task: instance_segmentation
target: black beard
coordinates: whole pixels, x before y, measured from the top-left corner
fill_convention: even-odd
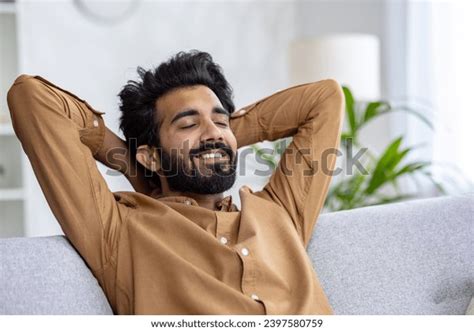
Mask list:
[[[161,164],[164,176],[166,177],[169,187],[172,191],[196,193],[197,194],[214,194],[221,193],[229,189],[234,185],[236,178],[237,160],[238,158],[229,147],[222,143],[216,143],[211,145],[207,144],[198,149],[189,151],[191,168],[187,167],[187,162],[184,162],[183,158],[177,155],[171,155],[161,149]],[[230,159],[228,163],[220,162],[207,165],[206,171],[210,174],[203,175],[196,167],[194,161],[194,155],[201,152],[212,149],[222,149],[227,153]]]

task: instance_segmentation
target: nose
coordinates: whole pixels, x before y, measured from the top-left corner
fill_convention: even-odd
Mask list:
[[[201,140],[202,142],[211,141],[223,141],[224,139],[222,130],[212,121],[208,121],[204,128],[203,127],[203,131],[201,135]]]

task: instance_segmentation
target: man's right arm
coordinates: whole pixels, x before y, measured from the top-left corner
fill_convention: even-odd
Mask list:
[[[13,127],[31,164],[37,179],[52,211],[65,234],[88,264],[100,282],[101,270],[108,264],[117,244],[121,225],[127,217],[129,210],[126,206],[118,203],[97,168],[94,157],[103,146],[105,129],[102,113],[95,110],[83,100],[38,76],[20,75],[8,92],[7,99],[11,115]]]

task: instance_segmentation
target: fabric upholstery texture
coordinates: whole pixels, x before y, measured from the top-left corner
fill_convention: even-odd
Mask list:
[[[0,239],[0,314],[4,315],[13,314],[27,314],[31,315],[42,314],[113,314],[104,294],[98,283],[82,259],[64,236],[55,236],[51,237],[23,238]]]
[[[336,314],[465,314],[474,292],[474,194],[421,200],[320,215],[314,234],[309,244],[308,251],[322,285]],[[64,236],[0,239],[0,314],[113,314],[103,292],[82,259]]]
[[[308,252],[330,302],[336,314],[464,314],[474,293],[474,194],[461,196],[425,199],[388,205],[370,207],[321,215],[314,234],[308,248]]]
[[[471,299],[470,303],[466,311],[466,315],[474,315],[474,295]]]

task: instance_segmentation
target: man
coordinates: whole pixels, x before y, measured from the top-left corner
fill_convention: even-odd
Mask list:
[[[120,314],[331,314],[332,310],[305,251],[328,189],[343,118],[344,99],[340,86],[333,79],[305,84],[285,89],[234,112],[231,89],[220,68],[206,52],[180,52],[154,70],[139,69],[140,81],[129,81],[120,93],[121,127],[127,141],[122,141],[105,127],[101,112],[94,109],[85,101],[38,76],[20,76],[9,91],[8,98],[14,129],[31,163],[49,205],[67,237],[83,257],[102,287],[115,313]],[[261,191],[255,192],[246,187],[240,188],[241,211],[234,205],[231,198],[222,194],[234,184],[237,148],[265,140],[273,140],[289,136],[293,137],[270,181]],[[110,192],[96,165],[95,160],[122,171],[137,192]]]

